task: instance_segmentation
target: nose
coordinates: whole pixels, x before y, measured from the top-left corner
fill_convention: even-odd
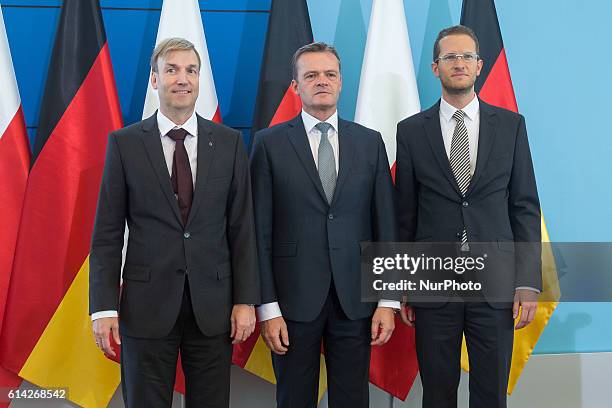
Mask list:
[[[176,77],[177,83],[182,84],[186,84],[187,82],[187,75],[186,71],[180,70],[177,75]]]

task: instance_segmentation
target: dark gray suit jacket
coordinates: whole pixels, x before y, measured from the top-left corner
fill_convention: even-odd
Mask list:
[[[195,191],[187,225],[183,226],[164,157],[156,117],[154,116],[110,134],[90,254],[90,313],[105,310],[119,310],[121,333],[129,336],[151,338],[162,337],[172,329],[180,310],[186,280],[188,276],[192,304],[198,326],[207,335],[215,335],[230,331],[230,315],[233,304],[255,304],[261,301],[248,163],[241,134],[237,131],[198,117],[198,162]],[[130,230],[122,287],[120,291],[121,254],[126,219]]]
[[[502,268],[510,273],[495,276],[496,282],[485,282],[492,276],[482,276],[486,288],[495,288],[495,293],[484,293],[485,297],[511,299],[516,287],[524,286],[541,289],[541,262],[539,253],[541,236],[540,207],[524,119],[522,115],[480,102],[480,126],[476,169],[464,198],[461,194],[451,169],[442,138],[439,114],[439,103],[427,110],[401,121],[397,129],[396,185],[398,205],[399,235],[401,241],[459,242],[465,224],[469,241],[476,242],[496,243],[499,257],[504,258]]]
[[[385,146],[379,133],[354,123],[339,119],[339,169],[336,187],[331,205],[327,202],[313,157],[301,116],[292,120],[257,133],[251,157],[251,168],[257,237],[262,286],[262,303],[279,302],[284,318],[296,321],[312,321],[318,316],[328,295],[332,278],[343,310],[350,319],[366,318],[372,314],[375,304],[361,302],[360,241],[395,241],[396,229],[393,188]]]

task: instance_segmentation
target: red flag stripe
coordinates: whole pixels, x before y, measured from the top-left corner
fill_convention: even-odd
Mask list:
[[[478,96],[484,101],[491,104],[516,112],[518,112],[518,109],[512,83],[504,49],[502,49],[497,59],[484,83]]]
[[[18,373],[25,362],[89,252],[89,239],[91,235],[108,134],[122,125],[121,114],[117,97],[108,47],[105,43],[86,77],[44,146],[30,174],[17,246],[4,328],[0,346],[0,357],[6,367]]]
[[[295,93],[291,85],[290,85],[283,97],[269,125],[270,128],[275,125],[292,119],[301,112],[302,106],[301,100],[299,96]]]

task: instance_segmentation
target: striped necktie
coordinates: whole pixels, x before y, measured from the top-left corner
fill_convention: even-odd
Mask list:
[[[469,185],[471,178],[469,144],[468,133],[464,121],[464,117],[465,113],[461,110],[457,110],[453,115],[456,123],[451,143],[450,160],[450,165],[462,196],[464,197]],[[465,251],[469,250],[467,239],[467,232],[464,225],[461,240],[462,245],[461,249]]]

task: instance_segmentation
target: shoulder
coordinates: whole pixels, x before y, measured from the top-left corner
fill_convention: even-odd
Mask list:
[[[502,123],[518,123],[524,120],[524,116],[516,112],[503,108],[489,104],[480,100],[480,106],[481,114],[483,113],[489,115],[493,117],[497,117]]]

